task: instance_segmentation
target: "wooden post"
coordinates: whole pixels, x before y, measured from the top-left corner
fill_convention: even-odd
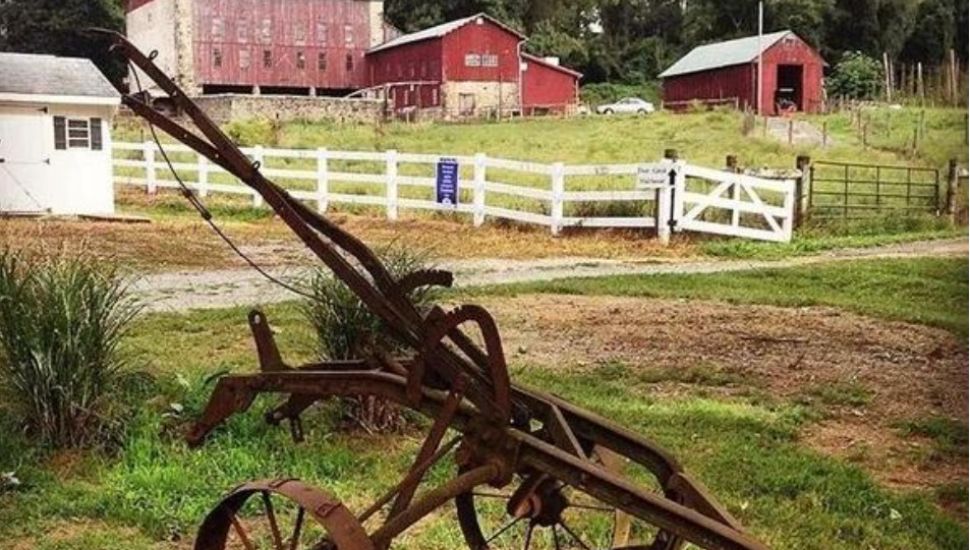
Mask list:
[[[737,158],[734,154],[726,156],[726,163],[727,171],[736,174],[741,171],[737,165]],[[736,181],[731,186],[732,201],[740,201],[741,191],[740,182]],[[732,211],[732,225],[737,228],[740,224],[740,210],[733,208]]]
[[[887,102],[892,102],[891,76],[891,72],[889,62],[888,53],[884,51],[883,56],[884,71],[884,75],[885,97]]]
[[[738,171],[737,160],[737,156],[733,154],[730,154],[726,156],[725,162],[725,166],[729,172],[737,173]]]
[[[208,194],[208,160],[203,154],[197,154],[198,159],[197,162],[197,194],[201,197],[206,197]]]
[[[329,179],[328,152],[326,148],[318,148],[317,153],[317,186],[316,195],[318,212],[322,214],[328,210],[329,202]]]
[[[917,94],[919,98],[920,104],[923,107],[925,100],[925,92],[923,78],[923,69],[922,62],[917,62]]]
[[[827,128],[827,120],[823,120],[822,125],[822,145],[823,147],[827,146],[827,139],[828,135]]]
[[[386,214],[388,220],[393,221],[398,220],[398,192],[397,177],[398,167],[396,150],[388,150],[386,153],[386,171],[385,175],[386,197]]]
[[[807,187],[810,194],[811,184],[808,174],[811,163],[811,158],[806,155],[800,155],[796,157],[796,169],[799,170],[799,174],[795,181],[795,199],[793,207],[793,224],[795,228],[801,227],[804,213],[806,192]]]
[[[657,236],[663,245],[669,244],[672,227],[671,211],[673,206],[673,194],[676,183],[675,177],[671,176],[667,186],[659,188],[656,193],[656,211],[655,216]],[[670,167],[670,171],[674,171],[678,157],[678,153],[676,149],[664,149],[664,163]]]
[[[486,156],[482,153],[477,153],[474,158],[474,176],[473,199],[473,223],[476,228],[484,224],[485,218],[486,190],[485,191],[486,173]]]
[[[788,131],[788,144],[791,145],[793,144],[793,133],[794,119],[789,118]]]
[[[552,195],[551,212],[551,231],[553,235],[558,235],[562,229],[563,219],[564,172],[564,165],[560,162],[552,164],[551,179],[551,191]]]
[[[152,141],[146,141],[144,144],[144,150],[143,154],[145,162],[146,178],[146,189],[149,194],[157,194],[157,178],[155,160],[155,150],[156,144]]]
[[[957,159],[953,158],[948,161],[947,179],[946,200],[945,212],[955,223],[956,219],[955,215],[957,210],[956,206],[956,202],[958,194],[958,185],[959,169]]]

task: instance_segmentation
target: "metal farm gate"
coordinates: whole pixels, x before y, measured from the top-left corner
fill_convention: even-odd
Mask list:
[[[810,168],[809,186],[807,190],[807,212],[811,217],[830,219],[834,218],[855,219],[886,213],[939,213],[942,208],[940,192],[940,174],[938,169],[933,168],[822,161],[814,161]]]

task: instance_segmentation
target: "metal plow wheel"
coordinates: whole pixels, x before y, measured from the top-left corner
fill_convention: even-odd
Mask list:
[[[454,501],[461,532],[469,548],[677,550],[689,542],[704,549],[765,549],[673,458],[653,442],[555,396],[517,385],[510,380],[498,327],[487,310],[475,305],[420,311],[409,298],[413,290],[431,285],[451,286],[453,274],[442,271],[418,271],[397,279],[364,243],[296,199],[261,173],[259,163],[248,158],[152,61],[121,36],[109,31],[92,31],[109,34],[115,50],[155,83],[196,129],[189,129],[155,109],[146,93],[123,94],[124,105],[159,128],[251,187],[293,232],[358,298],[408,352],[396,357],[370,349],[362,360],[321,362],[295,366],[284,363],[265,315],[255,310],[249,317],[259,363],[257,372],[220,377],[202,415],[185,438],[192,446],[202,445],[207,435],[232,415],[246,411],[259,394],[275,394],[282,400],[266,417],[271,424],[287,423],[297,441],[303,438],[301,414],[317,401],[335,397],[366,396],[389,400],[430,418],[430,429],[409,470],[367,509],[353,513],[328,495],[294,481],[252,483],[235,490],[212,511],[198,530],[197,550],[232,548],[297,548],[355,550],[385,549],[413,525]],[[209,212],[169,165],[185,196],[234,250],[239,251],[215,225]],[[457,474],[443,482],[429,483],[425,474],[437,466],[436,473],[450,467]],[[484,344],[480,346],[466,331],[470,328]],[[296,293],[303,291],[273,279]]]
[[[373,545],[357,519],[337,500],[328,494],[295,480],[249,482],[233,491],[207,516],[200,529],[195,548],[199,550],[261,549],[284,550],[343,548],[373,549]],[[240,512],[246,508],[257,508],[252,513],[244,515]]]

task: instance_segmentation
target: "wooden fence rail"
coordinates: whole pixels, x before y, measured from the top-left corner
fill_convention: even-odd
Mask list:
[[[284,184],[295,198],[315,202],[320,213],[336,203],[382,207],[390,221],[398,219],[400,209],[420,209],[469,214],[477,227],[490,217],[546,226],[555,234],[568,227],[628,228],[652,228],[665,240],[671,231],[694,230],[759,239],[786,241],[791,237],[793,182],[770,180],[689,165],[669,158],[654,163],[583,165],[533,162],[498,158],[483,154],[447,156],[389,151],[335,151],[326,149],[302,150],[254,147],[242,150],[261,166],[262,173]],[[143,187],[150,193],[179,186],[176,180],[161,175],[168,172],[155,143],[114,143],[115,183]],[[175,169],[189,188],[203,198],[213,192],[251,196],[254,208],[262,205],[262,198],[247,186],[216,182],[212,176],[226,172],[183,145],[167,145]],[[460,199],[449,205],[436,200],[437,177],[417,175],[413,172],[433,172],[443,158],[455,162],[466,175],[459,184]],[[604,202],[634,204],[639,215],[580,215],[585,210],[566,206]],[[695,211],[684,212],[685,197],[691,203],[726,211],[731,223],[702,222]],[[743,184],[748,200],[720,196],[719,183],[728,180],[740,189]],[[640,181],[645,168],[678,175],[661,184]],[[767,219],[765,227],[748,228],[740,221],[742,213]],[[766,204],[757,194],[758,189],[777,196],[776,204]],[[583,182],[601,180],[595,189],[584,188]],[[338,192],[338,186],[361,186],[350,192]],[[266,163],[271,159],[282,159],[285,166],[279,166],[280,162]],[[501,196],[514,198],[512,202],[496,200]]]

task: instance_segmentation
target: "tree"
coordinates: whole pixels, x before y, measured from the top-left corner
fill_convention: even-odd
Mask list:
[[[954,45],[954,35],[956,19],[956,7],[952,0],[924,0],[918,8],[914,30],[906,41],[901,54],[902,59],[914,62],[918,61],[934,63],[944,60]]]
[[[127,72],[124,63],[108,52],[109,42],[86,35],[82,31],[87,28],[98,27],[124,31],[124,19],[121,0],[9,0],[0,4],[0,24],[5,30],[0,36],[0,51],[9,51],[25,53],[39,53],[88,58],[93,60],[109,79],[116,83],[121,82]]]
[[[826,83],[826,87],[829,95],[835,97],[844,97],[854,99],[870,99],[878,97],[883,88],[884,76],[882,64],[875,59],[861,52],[847,52],[835,67]]]

